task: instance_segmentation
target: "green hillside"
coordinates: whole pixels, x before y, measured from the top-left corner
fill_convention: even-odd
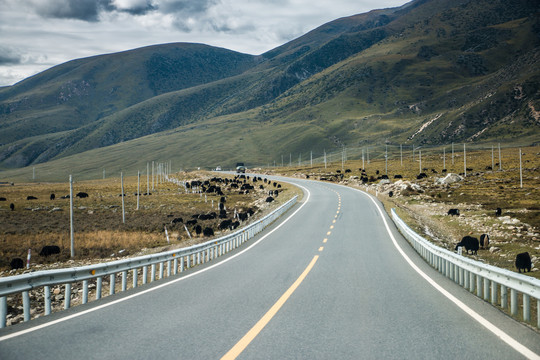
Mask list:
[[[1,177],[28,176],[28,169],[7,170],[31,165],[46,171],[60,168],[93,177],[103,168],[146,168],[146,162],[157,158],[171,160],[179,167],[206,167],[231,165],[238,161],[264,165],[291,153],[333,151],[341,148],[384,143],[430,145],[459,142],[535,143],[540,139],[540,5],[535,1],[447,1],[424,0],[412,2],[400,8],[381,10],[339,19],[258,57],[200,45],[178,44],[161,45],[65,63],[9,88],[0,89],[0,166],[5,169]],[[64,102],[58,102],[58,90],[71,96]],[[93,85],[85,91],[84,80]]]

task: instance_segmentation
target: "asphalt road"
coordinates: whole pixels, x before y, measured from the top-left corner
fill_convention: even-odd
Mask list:
[[[217,261],[190,270],[179,275],[62,312],[0,330],[0,359],[221,359],[519,359],[540,355],[540,334],[518,323],[439,274],[418,257],[368,195],[349,188],[309,181],[291,180],[305,188],[304,200],[257,238]],[[424,274],[467,307],[465,312],[418,272]],[[490,324],[484,326],[470,315],[471,310]],[[503,341],[506,335],[519,345],[509,345],[512,340]],[[406,257],[419,269],[413,268]]]

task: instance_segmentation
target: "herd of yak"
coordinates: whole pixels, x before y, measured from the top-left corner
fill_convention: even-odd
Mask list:
[[[231,179],[227,178],[215,177],[205,181],[195,180],[182,183],[186,190],[203,194],[214,194],[220,196],[217,212],[213,212],[198,214],[193,214],[190,219],[185,220],[180,217],[176,217],[171,220],[169,226],[183,226],[188,232],[188,225],[193,233],[198,235],[211,236],[215,235],[213,227],[203,225],[205,220],[210,220],[219,219],[217,227],[220,230],[233,230],[237,228],[255,214],[255,210],[251,208],[244,211],[235,211],[227,210],[226,205],[227,198],[224,192],[226,190],[230,194],[246,195],[253,191],[264,191],[266,195],[265,202],[272,203],[282,190],[281,184],[259,177],[242,175],[238,175]],[[45,245],[39,253],[39,256],[46,257],[61,253],[61,248],[55,245]],[[11,269],[19,269],[25,266],[24,261],[20,258],[14,258],[10,263]],[[89,197],[88,193],[84,192],[78,192],[75,197],[81,198],[85,198]],[[35,196],[29,195],[25,200],[38,200]],[[55,200],[55,194],[50,194],[50,200]],[[9,208],[14,211],[15,205],[12,203]],[[7,201],[6,198],[0,197],[0,201]],[[69,195],[60,197],[63,199],[69,198]]]
[[[458,247],[464,247],[467,253],[476,254],[479,249],[489,249],[488,245],[490,240],[489,234],[482,234],[479,239],[468,235],[462,238],[462,240],[456,245],[455,250],[458,251]],[[530,255],[527,251],[516,255],[515,265],[519,272],[522,270],[530,272],[532,267],[532,263]],[[459,209],[449,209],[447,214],[450,216],[460,216],[460,213]],[[502,212],[501,208],[497,208],[495,212],[495,216],[501,216]]]
[[[184,218],[172,218],[171,225],[183,224],[184,227],[191,226],[196,235],[213,236],[214,232],[212,227],[202,227],[198,222],[217,218],[221,219],[218,226],[218,230],[234,230],[243,222],[253,215],[255,211],[251,209],[241,212],[235,212],[233,218],[229,218],[226,209],[226,198],[222,190],[222,186],[242,194],[246,194],[255,189],[257,181],[270,185],[271,181],[254,176],[250,180],[250,176],[242,175],[237,175],[233,179],[216,177],[204,181],[196,180],[184,183],[185,189],[195,189],[202,193],[214,193],[221,197],[218,207],[220,212],[212,212],[205,214],[194,214],[191,219],[184,222]],[[489,234],[481,234],[480,239],[467,235],[456,245],[455,250],[462,246],[468,254],[477,254],[479,249],[489,249]],[[528,252],[516,254],[515,266],[518,270],[531,271],[532,265],[531,258]],[[43,247],[39,255],[46,256],[60,253],[60,247],[48,245]],[[282,186],[274,181],[273,186],[276,190],[269,190],[265,202],[272,202],[278,194]],[[24,264],[23,260],[15,257],[10,264],[12,269],[23,268]],[[459,209],[449,209],[448,216],[460,216]],[[366,174],[362,171],[362,181],[367,182],[375,179],[368,179]],[[80,192],[75,195],[80,198],[88,197],[88,193]],[[500,216],[502,212],[500,208],[497,208],[495,215]],[[35,196],[28,196],[26,200],[35,200]],[[343,175],[339,170],[337,177],[342,179]],[[50,200],[55,200],[55,194],[50,194]],[[14,211],[14,204],[10,203],[10,209]],[[260,184],[259,189],[264,190],[264,185]],[[321,180],[334,180],[321,177]],[[399,174],[395,178],[402,178]],[[0,201],[7,201],[4,197]],[[379,178],[385,178],[384,174]],[[69,198],[68,195],[61,198]],[[345,173],[350,172],[348,168]]]

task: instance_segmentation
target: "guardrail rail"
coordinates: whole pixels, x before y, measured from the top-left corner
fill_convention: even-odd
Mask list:
[[[491,304],[499,307],[506,311],[510,307],[511,316],[518,317],[520,310],[518,297],[522,297],[521,319],[527,323],[531,323],[531,298],[536,300],[536,310],[537,320],[536,327],[540,329],[540,280],[518,273],[479,262],[439,247],[430,242],[412,230],[397,214],[394,209],[391,209],[392,217],[394,222],[400,231],[418,253],[433,267],[447,277]]]
[[[121,291],[126,291],[128,287],[128,271],[133,273],[132,288],[136,288],[141,278],[141,284],[146,284],[148,280],[148,271],[150,267],[150,282],[174,275],[196,265],[210,261],[238,247],[256,235],[294,205],[297,201],[298,195],[294,197],[274,211],[246,227],[225,236],[192,246],[160,253],[125,259],[80,267],[52,270],[39,271],[0,279],[0,328],[5,328],[8,311],[7,296],[22,293],[22,302],[24,321],[29,321],[31,317],[31,304],[29,291],[44,287],[44,315],[48,315],[52,312],[51,299],[51,286],[65,285],[64,309],[68,309],[71,305],[72,291],[72,284],[76,282],[82,282],[82,304],[86,304],[89,299],[89,285],[91,281],[93,289],[95,285],[95,300],[101,299],[103,290],[103,277],[109,276],[110,294],[115,294],[117,274],[121,274]]]

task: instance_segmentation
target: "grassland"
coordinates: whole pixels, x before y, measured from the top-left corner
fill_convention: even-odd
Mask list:
[[[122,222],[122,211],[121,182],[119,178],[108,178],[104,180],[74,182],[74,194],[85,191],[89,196],[85,198],[74,197],[74,230],[75,258],[70,259],[70,242],[69,199],[60,198],[70,193],[68,183],[38,183],[4,184],[0,186],[0,197],[7,199],[0,202],[0,221],[3,225],[0,237],[0,269],[8,270],[11,259],[16,258],[26,259],[28,248],[32,252],[31,268],[36,269],[56,263],[56,266],[73,266],[67,260],[83,261],[108,259],[158,250],[166,246],[184,247],[205,240],[202,236],[196,234],[196,226],[213,228],[216,237],[225,231],[218,231],[218,224],[224,219],[197,220],[197,224],[187,225],[188,233],[183,225],[198,214],[219,213],[218,206],[222,196],[215,193],[192,193],[190,189],[167,182],[154,181],[154,187],[152,191],[152,180],[148,181],[150,195],[139,196],[139,206],[137,210],[137,177],[124,177],[124,191],[125,223]],[[298,190],[284,183],[273,203],[265,203],[269,190],[276,190],[273,184],[257,181],[255,189],[246,194],[230,186],[220,185],[226,201],[227,218],[232,219],[235,211],[242,212],[252,209],[255,213],[250,221],[291,198]],[[215,175],[203,172],[190,172],[173,174],[179,181],[209,180]],[[62,254],[46,257],[38,255],[44,245],[58,245]],[[147,193],[147,180],[146,176],[141,178],[141,194]],[[10,203],[15,206],[12,212],[9,207]],[[169,243],[165,234],[165,227],[169,236]],[[55,194],[55,200],[50,199],[50,194]],[[26,200],[31,195],[37,200]],[[181,217],[182,222],[172,222]],[[14,273],[7,271],[3,275]]]

